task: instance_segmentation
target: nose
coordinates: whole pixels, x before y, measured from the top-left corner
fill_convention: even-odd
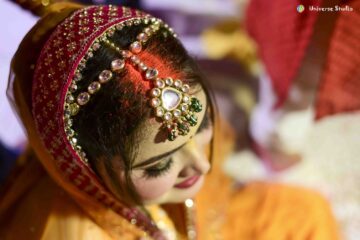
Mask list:
[[[183,169],[179,172],[179,177],[184,178],[195,175],[201,175],[205,174],[209,171],[210,167],[210,164],[203,149],[200,147],[198,145],[193,139],[189,139],[191,140],[183,147],[182,152],[182,156],[180,156],[184,159],[181,161],[185,164],[184,165]]]

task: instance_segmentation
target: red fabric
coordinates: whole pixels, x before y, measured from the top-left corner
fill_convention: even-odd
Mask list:
[[[87,57],[88,51],[99,37],[112,27],[127,20],[138,18],[144,18],[146,14],[137,10],[123,7],[107,6],[93,6],[76,11],[57,26],[47,41],[42,49],[35,68],[32,89],[32,111],[36,127],[44,145],[52,155],[56,164],[69,181],[73,184],[81,191],[87,193],[89,197],[94,199],[113,210],[130,221],[134,216],[137,220],[136,225],[140,228],[146,230],[151,236],[155,236],[160,239],[161,232],[142,212],[134,208],[128,208],[118,201],[113,196],[105,187],[92,170],[90,166],[83,162],[81,158],[68,139],[65,130],[64,107],[66,94],[78,67]]]
[[[338,17],[330,43],[327,59],[323,75],[321,80],[316,103],[316,118],[319,119],[326,116],[338,113],[352,111],[360,109],[360,0],[346,2],[346,5],[351,6],[354,11],[343,11],[338,13]]]
[[[151,67],[155,67],[155,65],[159,73],[158,76],[160,78],[166,78],[170,76],[174,79],[184,79],[184,73],[182,72],[177,72],[169,66],[170,66],[167,62],[162,60],[160,56],[151,53],[145,49],[145,50],[141,52],[137,55],[145,65]],[[151,81],[144,81],[144,78],[142,73],[131,64],[126,64],[126,66],[132,81],[140,87],[140,88],[145,95],[148,90],[150,90],[152,86]]]
[[[313,28],[318,15],[316,11],[308,11],[308,6],[321,6],[322,0],[252,0],[248,8],[246,23],[248,31],[258,44],[258,51],[266,69],[272,81],[272,87],[278,99],[275,107],[280,107],[286,100],[290,86],[300,66],[313,32]],[[297,7],[300,3],[305,6],[305,11],[301,13],[297,12]]]

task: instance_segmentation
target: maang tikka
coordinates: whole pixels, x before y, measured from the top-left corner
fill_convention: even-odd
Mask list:
[[[48,167],[60,174],[56,176],[60,181],[68,186],[72,193],[77,189],[77,195],[82,199],[88,198],[96,201],[96,208],[99,202],[109,212],[113,211],[121,217],[116,219],[117,223],[124,227],[117,232],[126,233],[130,230],[137,234],[138,238],[166,239],[163,233],[151,219],[139,209],[125,205],[109,191],[88,162],[86,154],[87,149],[81,147],[77,138],[78,134],[74,130],[73,123],[80,109],[85,105],[95,100],[94,96],[99,91],[104,91],[103,87],[111,80],[115,80],[119,71],[123,71],[125,67],[134,67],[142,74],[151,88],[160,88],[160,94],[155,92],[155,97],[148,94],[150,104],[153,98],[158,98],[160,102],[154,101],[158,106],[150,109],[156,114],[158,107],[164,107],[163,114],[157,118],[163,121],[166,129],[184,118],[189,117],[197,112],[190,112],[192,91],[188,91],[183,81],[180,88],[175,81],[170,85],[165,84],[165,79],[159,79],[157,71],[153,70],[141,63],[136,57],[142,58],[136,52],[145,48],[147,40],[153,33],[159,30],[167,34],[173,34],[172,30],[164,23],[138,10],[123,7],[103,5],[105,6],[92,6],[76,10],[56,26],[51,32],[43,46],[35,64],[32,82],[31,111],[40,142],[46,150],[42,151],[42,158],[46,159]],[[87,66],[93,57],[98,55],[99,48],[108,48],[107,44],[112,45],[120,55],[104,69],[99,69],[99,75],[88,84],[84,76]],[[133,44],[127,46],[124,52],[110,42],[106,43],[116,31],[120,30],[125,26],[139,25],[143,26]],[[185,94],[190,99],[187,103],[188,111],[182,112],[180,117],[174,118],[175,109],[181,110]],[[166,121],[164,117],[165,113],[170,111],[172,120]],[[169,138],[174,139],[179,132],[174,133],[170,128]],[[178,131],[183,126],[176,124],[174,128]],[[156,85],[157,80],[163,81],[160,85]],[[186,121],[187,125],[191,127],[190,122]],[[159,65],[151,66],[159,69]],[[122,30],[116,34],[123,34]],[[130,223],[129,227],[125,222]]]
[[[167,139],[171,141],[175,140],[178,135],[186,136],[190,131],[190,127],[194,126],[198,123],[197,116],[194,114],[202,111],[202,105],[198,99],[190,95],[190,86],[179,79],[172,79],[171,77],[161,78],[158,77],[159,73],[157,69],[149,66],[146,66],[137,55],[143,50],[145,45],[149,38],[159,30],[161,26],[168,30],[175,38],[176,36],[171,28],[170,28],[159,19],[153,18],[142,18],[138,19],[132,19],[118,24],[105,31],[104,34],[97,39],[89,50],[87,56],[93,57],[93,52],[100,48],[102,44],[105,44],[114,50],[119,54],[120,58],[114,59],[108,69],[103,70],[99,75],[97,81],[90,83],[86,91],[82,92],[75,97],[71,94],[73,85],[70,85],[67,97],[72,99],[65,106],[65,112],[72,116],[76,115],[81,107],[89,102],[92,95],[99,91],[102,85],[113,79],[114,75],[124,70],[126,63],[132,64],[136,69],[142,73],[145,81],[151,81],[151,89],[149,95],[149,104],[153,109],[154,116],[162,122],[162,129],[167,131]],[[137,36],[136,40],[130,44],[128,50],[122,50],[107,38],[114,35],[116,30],[120,30],[125,26],[139,25],[142,22],[148,25]],[[81,76],[80,70],[77,70],[74,78],[74,82],[80,81]],[[70,128],[69,133],[74,132]],[[71,135],[69,140],[71,141]]]

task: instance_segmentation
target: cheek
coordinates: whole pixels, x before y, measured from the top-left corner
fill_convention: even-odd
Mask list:
[[[172,189],[175,183],[177,176],[177,172],[173,171],[170,171],[164,175],[156,178],[151,178],[147,179],[142,177],[137,178],[136,176],[133,180],[133,182],[138,193],[143,200],[152,200],[160,197],[165,194]]]

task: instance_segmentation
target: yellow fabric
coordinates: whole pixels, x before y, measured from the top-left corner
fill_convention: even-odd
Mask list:
[[[146,206],[146,208],[153,220],[162,231],[166,237],[170,240],[175,240],[177,236],[176,231],[176,227],[175,229],[174,223],[171,219],[167,214],[165,210],[163,209],[158,205],[153,205],[149,206]]]
[[[204,46],[205,51],[208,57],[214,59],[218,60],[226,58],[232,58],[239,61],[249,70],[254,74],[259,74],[259,69],[258,62],[256,52],[256,44],[247,34],[244,29],[241,25],[238,20],[229,20],[221,23],[213,27],[206,29],[201,35],[201,39]]]
[[[310,239],[323,240],[327,240],[338,239],[337,228],[328,205],[324,199],[316,193],[299,188],[274,184],[256,183],[248,185],[234,195],[230,201],[226,219],[223,230],[225,239],[231,239],[232,236],[236,236],[236,239],[257,239],[262,240],[269,239],[285,240],[289,239],[296,240]]]
[[[0,239],[54,240],[122,239],[120,240],[140,239],[145,233],[126,221],[114,212],[91,200],[86,195],[79,191],[58,172],[53,160],[42,144],[36,132],[30,109],[30,96],[32,69],[41,46],[53,27],[73,11],[78,9],[80,5],[62,3],[53,5],[44,12],[44,16],[25,38],[14,58],[12,65],[14,81],[13,88],[17,109],[27,131],[30,146],[21,159],[22,166],[0,199]],[[216,239],[221,236],[225,239],[286,239],[329,240],[336,239],[335,225],[325,201],[316,194],[299,189],[290,188],[278,185],[269,185],[265,183],[251,184],[233,192],[231,180],[223,175],[221,169],[222,161],[231,150],[232,146],[232,134],[230,128],[224,124],[216,128],[215,157],[211,173],[207,176],[204,187],[197,197],[197,225],[199,232],[199,239]],[[166,221],[172,221],[177,231],[178,239],[186,239],[186,226],[183,205],[168,205],[163,207],[167,211]]]
[[[68,2],[68,0],[12,0],[21,6],[22,7],[30,11],[34,14],[38,16],[43,16],[52,11],[52,8],[55,6],[58,10],[59,5],[54,4],[57,3],[64,2]],[[69,6],[69,4],[67,3],[63,6]]]
[[[2,223],[2,227],[6,226],[6,231],[0,239],[9,239],[13,240],[22,239],[61,240],[94,239],[101,239],[108,240],[112,239],[108,234],[92,221],[86,213],[82,211],[74,201],[57,185],[50,179],[48,175],[45,175],[38,180],[36,185],[31,188],[31,192],[22,197],[21,202],[16,207],[12,209],[11,214],[5,223]]]
[[[230,133],[225,130],[230,128],[222,125],[221,130],[222,134],[218,134],[218,143],[223,142],[217,153],[217,159],[221,161],[214,162],[214,170],[207,178],[204,186],[197,197],[198,227],[199,225],[199,239],[210,240],[216,239],[263,240],[333,240],[340,239],[336,224],[327,201],[321,196],[315,192],[298,187],[294,187],[271,183],[263,182],[256,182],[244,185],[235,186],[231,180],[222,173],[222,156],[226,156],[232,148],[228,141]]]
[[[199,239],[209,240],[213,239],[268,240],[276,239],[283,240],[297,239],[316,240],[332,240],[338,239],[335,224],[325,200],[317,194],[303,189],[275,184],[263,183],[254,183],[244,186],[240,186],[236,189],[232,188],[231,181],[223,175],[220,167],[221,161],[215,161],[212,172],[207,178],[204,187],[197,197],[197,222]],[[1,220],[0,239],[60,239],[85,239],[137,239],[136,234],[130,233],[115,236],[100,224],[95,222],[78,202],[53,181],[37,162],[31,160],[24,166],[24,170],[28,170],[26,176],[34,178],[35,183],[27,188],[27,192],[21,196],[20,201],[7,211],[6,218]],[[177,224],[184,219],[182,209],[178,205],[168,206],[172,211],[167,215],[163,215],[162,220],[166,222],[173,222],[178,230],[178,239],[186,239],[184,231],[185,223]],[[230,137],[223,137],[224,146],[216,154],[225,154],[231,147],[231,143],[225,141]],[[158,206],[152,206],[150,212],[156,221],[156,213],[160,211]],[[27,181],[19,178],[17,183],[28,185]],[[221,159],[217,155],[215,159]]]
[[[144,236],[144,232],[126,221],[122,217],[98,203],[93,201],[87,197],[87,195],[81,192],[64,177],[57,169],[55,162],[42,144],[40,139],[37,134],[31,112],[31,82],[33,74],[33,68],[39,54],[42,46],[54,27],[70,14],[83,6],[78,4],[68,3],[58,3],[45,7],[42,11],[43,16],[25,37],[19,47],[13,59],[10,80],[10,86],[13,92],[14,102],[19,115],[26,129],[29,141],[31,151],[33,151],[47,173],[56,183],[70,195],[73,200],[87,215],[93,222],[97,224],[115,239],[136,239],[139,237]],[[31,179],[34,182],[29,182],[25,176],[32,174],[26,168],[34,165],[35,159],[29,156],[29,151],[23,157],[25,165],[14,181],[8,188],[0,199],[0,240],[8,231],[8,229],[19,229],[16,225],[22,222],[20,218],[31,219],[37,215],[33,204],[45,204],[42,200],[42,195],[51,195],[50,189],[42,187],[38,194],[33,194],[29,190],[37,187],[39,180],[35,172]],[[28,205],[29,213],[25,212],[24,215],[17,215],[13,214],[20,204]],[[49,216],[55,215],[52,222],[57,220],[62,221],[62,217],[56,215],[56,209],[49,208]],[[39,232],[44,232],[46,224],[39,224]],[[29,235],[25,239],[39,239],[39,236],[33,236]],[[78,239],[79,233],[75,231],[73,239]],[[46,216],[42,216],[42,221],[47,222]],[[58,233],[60,231],[49,231],[54,234]],[[9,224],[15,228],[5,227]],[[11,217],[14,221],[8,221]],[[27,194],[31,195],[27,199]]]

